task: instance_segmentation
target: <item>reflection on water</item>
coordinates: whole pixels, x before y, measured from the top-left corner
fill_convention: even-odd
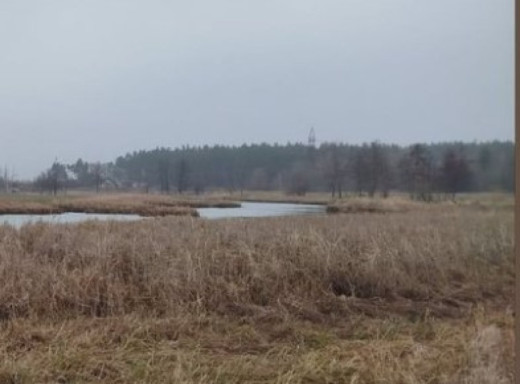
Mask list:
[[[137,220],[142,218],[138,215],[118,214],[102,214],[80,213],[62,213],[64,214],[48,215],[36,215],[24,214],[0,215],[0,224],[8,224],[18,228],[25,224],[41,222],[48,223],[75,223],[90,220]]]
[[[208,219],[237,218],[265,217],[280,216],[305,215],[318,214],[322,214],[326,212],[326,207],[321,205],[302,204],[276,203],[242,202],[240,208],[202,208],[198,209],[200,217]]]

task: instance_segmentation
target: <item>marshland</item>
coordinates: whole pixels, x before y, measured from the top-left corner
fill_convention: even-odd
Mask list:
[[[510,384],[514,373],[514,240],[515,142],[513,128],[514,2],[477,0],[465,1],[317,1],[39,1],[1,1],[0,12],[0,368],[0,384]]]
[[[418,203],[397,196],[386,199],[346,198],[329,204],[340,208],[327,215],[217,220],[206,220],[192,215],[159,217],[135,222],[90,221],[74,224],[29,224],[17,229],[8,225],[0,226],[0,383],[65,382],[130,382],[213,383],[273,382],[286,383],[379,383],[511,383],[513,371],[513,196],[504,194],[463,195],[455,202]],[[113,204],[114,196],[79,197],[82,208],[87,200]],[[190,197],[168,198],[198,206]],[[282,200],[284,195],[270,194],[270,200]],[[26,205],[35,197],[17,198]],[[169,200],[164,197],[151,197],[152,202]],[[367,201],[379,209],[365,210]],[[121,204],[128,204],[122,195],[117,196]],[[221,200],[211,197],[208,205]]]
[[[104,164],[81,161],[69,164],[56,161],[33,180],[23,181],[0,176],[0,293],[0,383],[9,383],[375,383],[513,383],[513,291],[514,283],[512,142],[421,144],[402,147],[375,142],[357,147],[344,144],[183,148],[140,151]],[[79,215],[80,222],[67,223],[67,215]],[[31,220],[36,215],[64,220]],[[9,224],[9,216],[20,219]]]
[[[85,382],[140,383],[513,383],[513,248],[512,143],[415,145],[403,148],[376,143],[355,147],[339,144],[309,146],[161,149],[130,154],[109,164],[78,162],[70,164],[56,162],[33,181],[20,182],[1,176],[0,231],[0,383],[80,383]],[[304,159],[305,172],[296,158],[271,164],[270,158],[295,151]],[[266,154],[252,163],[250,157],[260,149]],[[78,215],[79,222],[67,223],[67,215]],[[64,217],[39,222],[31,217]],[[245,166],[237,169],[237,155]]]

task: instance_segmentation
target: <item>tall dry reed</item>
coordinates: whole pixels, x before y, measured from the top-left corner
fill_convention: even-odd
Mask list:
[[[453,315],[477,302],[489,301],[508,304],[511,300],[514,279],[513,258],[512,216],[509,212],[461,212],[451,213],[441,212],[429,214],[357,215],[305,218],[287,218],[209,222],[190,218],[164,218],[132,223],[85,223],[77,225],[49,225],[43,224],[24,226],[18,231],[9,227],[0,227],[0,318],[31,317],[109,316],[135,313],[165,315],[181,310],[217,313],[241,316],[251,313],[295,314],[312,320],[360,311],[376,315],[381,311],[398,311],[412,315],[427,310],[442,315]]]

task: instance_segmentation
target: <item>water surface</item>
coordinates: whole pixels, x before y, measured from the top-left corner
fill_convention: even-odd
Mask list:
[[[322,205],[306,204],[280,203],[252,202],[242,202],[240,208],[201,208],[197,209],[201,218],[210,219],[237,218],[271,217],[283,216],[306,215],[324,214],[326,211],[326,207]]]
[[[197,209],[201,218],[208,219],[243,218],[266,217],[324,214],[326,210],[325,206],[308,204],[276,203],[254,202],[242,202],[240,208],[201,208]],[[141,216],[132,214],[104,214],[82,213],[64,213],[60,214],[37,215],[25,214],[12,214],[0,215],[0,225],[5,224],[11,225],[18,228],[25,224],[42,222],[55,224],[64,223],[76,223],[91,220],[106,220],[129,221],[144,219]]]

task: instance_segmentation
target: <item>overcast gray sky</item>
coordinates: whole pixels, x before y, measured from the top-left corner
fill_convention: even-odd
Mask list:
[[[513,24],[513,0],[193,0],[189,1],[73,0],[1,0],[0,5],[0,166],[14,167],[17,176],[30,179],[57,159],[66,163],[82,159],[107,161],[132,150],[204,144],[280,143],[305,141],[311,125],[315,127],[318,142],[336,140],[354,143],[375,140],[398,143],[462,140],[513,140]]]

